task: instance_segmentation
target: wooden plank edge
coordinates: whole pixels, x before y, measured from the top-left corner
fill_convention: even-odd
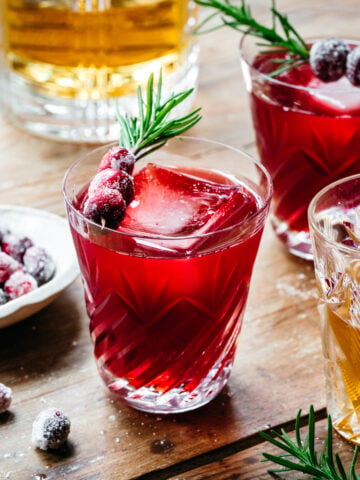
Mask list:
[[[154,470],[145,474],[133,478],[130,480],[167,480],[172,477],[183,474],[200,467],[219,461],[265,442],[258,432],[253,434],[244,438],[183,461],[166,468]],[[294,431],[295,419],[291,419],[293,420],[276,425],[269,425],[269,428],[262,430],[268,434],[271,430],[278,430],[283,429],[288,433]],[[315,412],[315,421],[319,421],[324,420],[327,416],[326,407]],[[300,423],[301,428],[308,423],[309,414],[302,412]]]

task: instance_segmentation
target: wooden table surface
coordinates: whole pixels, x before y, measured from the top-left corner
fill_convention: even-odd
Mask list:
[[[150,479],[193,480],[229,480],[268,479],[267,464],[261,462],[262,452],[273,450],[268,444],[264,445],[257,432],[284,425],[291,433],[296,412],[301,408],[306,414],[311,403],[315,406],[319,441],[324,438],[326,413],[323,369],[318,320],[316,291],[312,264],[292,257],[283,248],[267,225],[255,266],[249,299],[233,372],[226,388],[212,403],[196,411],[174,416],[151,415],[135,411],[110,399],[96,371],[88,329],[81,282],[79,278],[50,305],[39,313],[17,324],[0,331],[0,381],[13,388],[13,401],[10,412],[0,415],[0,479],[21,480],[35,479],[106,480]],[[219,140],[255,153],[254,138],[238,57],[239,33],[224,29],[201,37],[200,74],[196,105],[203,106],[203,120],[192,130],[191,135]],[[3,114],[0,118],[0,203],[33,206],[64,216],[65,210],[61,192],[61,181],[66,169],[81,153],[90,150],[89,146],[57,143],[33,137],[9,124]],[[56,406],[64,410],[72,420],[72,429],[67,448],[56,454],[36,450],[31,444],[31,428],[35,416],[46,406]],[[348,460],[352,449],[351,445],[336,437],[336,447]],[[270,1],[259,0],[252,2],[259,10],[268,8]],[[297,4],[296,0],[278,0],[278,8]],[[289,475],[285,478],[294,479],[300,475]],[[312,1],[302,1],[303,5],[311,5]],[[353,0],[351,5],[358,6],[358,0]]]

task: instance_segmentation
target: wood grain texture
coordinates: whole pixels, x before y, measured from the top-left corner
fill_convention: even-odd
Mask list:
[[[278,449],[267,443],[260,443],[260,444],[225,458],[219,461],[193,470],[186,473],[180,473],[174,476],[168,477],[168,480],[263,480],[268,480],[272,478],[265,470],[270,469],[282,468],[270,462],[263,462],[263,452],[271,453],[275,455],[281,453]],[[348,473],[354,451],[354,447],[344,440],[335,432],[333,437],[334,449],[336,451],[341,452],[341,459],[346,470]],[[327,429],[327,420],[322,420],[317,422],[316,429],[316,438],[315,447],[319,452],[323,447]],[[286,478],[286,480],[296,480],[309,477],[301,477],[301,473],[290,472],[282,475],[278,478]],[[294,439],[294,432],[291,431],[287,433]],[[306,430],[302,429],[302,439],[306,434]]]
[[[267,479],[266,466],[258,461],[262,448],[257,431],[291,422],[299,408],[307,409],[312,403],[318,412],[324,412],[325,398],[315,285],[312,265],[290,256],[275,238],[268,224],[264,234],[254,272],[243,328],[240,336],[235,365],[228,386],[211,404],[196,411],[176,416],[154,416],[132,410],[111,399],[98,376],[93,358],[80,278],[44,310],[20,323],[0,331],[0,381],[13,388],[14,398],[10,412],[0,415],[0,480],[56,479],[89,480],[171,479],[176,480],[234,480]],[[203,120],[190,133],[195,136],[210,138],[245,148],[256,155],[253,145],[254,136],[238,56],[238,33],[227,30],[200,37],[201,53],[199,88],[194,104],[203,106]],[[33,137],[15,128],[2,116],[0,120],[0,202],[41,208],[62,215],[65,211],[61,190],[62,179],[66,170],[77,157],[91,150],[89,146],[57,143]],[[32,422],[39,411],[48,406],[56,406],[63,409],[73,421],[69,444],[57,454],[35,450],[30,443]],[[263,12],[268,7],[264,0],[256,0],[253,6]],[[296,5],[294,0],[279,0],[279,6]],[[346,452],[352,448],[340,441],[339,448]]]

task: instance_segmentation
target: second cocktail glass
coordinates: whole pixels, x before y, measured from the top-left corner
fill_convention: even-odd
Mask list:
[[[309,208],[309,222],[314,254],[315,269],[320,297],[319,307],[326,378],[328,412],[331,416],[335,429],[348,440],[360,445],[360,244],[360,174],[337,181],[326,187],[317,194],[311,202]]]
[[[184,137],[174,139],[161,149],[137,162],[134,175],[135,197],[117,231],[97,225],[82,215],[80,206],[90,180],[97,170],[101,158],[109,147],[98,149],[78,161],[67,174],[63,185],[69,220],[81,269],[95,355],[100,374],[110,391],[127,404],[141,410],[159,413],[173,413],[194,409],[208,402],[218,394],[230,375],[238,336],[241,328],[251,275],[269,206],[272,190],[271,180],[263,166],[241,151],[214,142]]]
[[[278,54],[261,54],[264,48],[257,45],[258,39],[245,35],[241,43],[242,66],[249,97],[258,150],[262,162],[271,174],[274,186],[272,209],[272,222],[275,232],[291,253],[306,259],[313,259],[307,219],[307,208],[312,197],[325,186],[338,179],[360,172],[360,88],[352,85],[345,76],[335,82],[324,83],[315,77],[308,63],[273,77],[269,73],[280,65],[272,61]],[[309,44],[318,38],[335,37],[343,39],[351,45],[360,45],[358,26],[360,10],[342,8],[297,9],[287,15],[290,21]]]

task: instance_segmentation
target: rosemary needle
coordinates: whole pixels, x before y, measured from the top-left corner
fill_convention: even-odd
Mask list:
[[[132,151],[137,160],[161,147],[171,138],[179,135],[187,130],[198,122],[202,117],[199,115],[200,107],[181,117],[170,116],[175,108],[192,94],[193,89],[171,95],[166,101],[162,100],[162,76],[160,72],[157,88],[154,88],[154,75],[150,74],[147,82],[146,91],[146,99],[144,99],[140,87],[137,88],[138,106],[138,116],[132,117],[127,114],[123,115],[117,114],[117,119],[120,125],[120,145],[125,148]]]
[[[228,0],[195,0],[196,3],[205,7],[211,8],[215,11],[202,21],[198,27],[195,33],[202,33],[219,28],[223,26],[228,26],[238,31],[262,39],[258,43],[259,46],[271,49],[267,51],[271,53],[276,52],[286,54],[286,57],[277,59],[277,62],[282,62],[284,65],[270,74],[273,76],[307,61],[309,58],[310,47],[292,25],[286,15],[280,13],[275,6],[275,1],[272,2],[271,15],[272,13],[272,26],[269,27],[258,22],[253,16],[249,5],[247,5],[246,0],[242,0],[239,6],[232,3]],[[220,23],[209,30],[204,30],[204,26],[206,25],[216,16],[220,17]]]
[[[330,414],[328,417],[328,426],[327,435],[321,452],[315,451],[315,418],[313,406],[310,406],[308,424],[308,431],[304,442],[301,438],[300,429],[300,422],[301,410],[298,412],[295,423],[295,441],[291,439],[284,429],[279,433],[274,430],[270,430],[270,434],[263,432],[259,432],[261,437],[284,452],[277,455],[267,453],[263,453],[265,460],[270,461],[282,467],[277,469],[269,469],[267,473],[274,474],[281,474],[292,471],[296,471],[309,476],[304,478],[309,478],[313,480],[360,480],[360,476],[355,473],[355,465],[359,448],[355,447],[351,463],[348,474],[346,474],[345,469],[338,453],[334,453],[333,446],[332,422]]]

